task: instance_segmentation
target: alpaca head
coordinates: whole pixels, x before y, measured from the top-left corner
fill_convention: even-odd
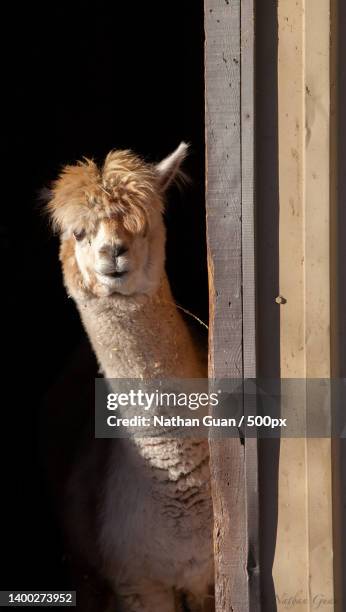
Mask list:
[[[180,166],[186,155],[187,147],[183,142],[172,154],[156,165],[147,163],[129,151],[112,151],[106,158],[102,168],[98,168],[94,162],[89,160],[65,167],[53,186],[48,209],[55,227],[60,232],[62,241],[61,255],[66,283],[72,295],[83,289],[97,296],[105,296],[115,293],[126,295],[151,293],[157,289],[162,277],[164,266],[165,230],[162,216],[165,190],[179,172]]]

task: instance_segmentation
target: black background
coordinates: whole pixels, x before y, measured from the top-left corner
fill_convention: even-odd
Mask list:
[[[181,195],[174,187],[170,193],[166,216],[168,229],[168,271],[175,295],[181,305],[207,320],[207,289],[204,194],[203,0],[174,0],[139,2],[72,2],[13,5],[2,24],[6,38],[2,68],[3,132],[7,165],[3,176],[2,209],[0,233],[2,272],[2,304],[6,313],[1,317],[3,354],[1,453],[1,589],[44,589],[67,588],[68,580],[63,558],[64,548],[45,477],[39,445],[38,422],[43,399],[61,375],[84,334],[72,300],[68,300],[62,285],[58,256],[58,240],[52,236],[38,200],[39,191],[53,180],[64,163],[71,163],[85,155],[100,160],[113,148],[131,148],[151,160],[158,160],[169,153],[183,140],[191,142],[191,155],[185,166],[193,182]],[[5,397],[5,387],[9,381],[10,393]]]

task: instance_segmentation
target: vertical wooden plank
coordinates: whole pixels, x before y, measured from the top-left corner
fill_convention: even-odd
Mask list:
[[[205,23],[206,39],[205,56],[207,185],[206,198],[210,305],[209,376],[213,378],[243,378],[242,342],[241,243],[241,160],[240,125],[240,0],[205,0]],[[210,454],[214,517],[215,583],[215,607],[218,612],[223,612],[233,608],[234,612],[249,610],[246,568],[246,536],[244,474],[244,448],[239,438],[210,440]]]
[[[256,293],[255,270],[255,113],[255,57],[254,53],[255,35],[255,23],[254,0],[243,0],[241,4],[241,159],[242,181],[242,260],[243,312],[243,373],[244,379],[256,379],[257,374],[256,361]],[[245,437],[244,443],[245,449],[245,494],[247,525],[247,561],[249,600],[250,611],[254,611],[260,608],[259,496],[258,483],[258,442],[257,437]],[[256,396],[245,396],[246,400],[245,412],[256,413]],[[245,380],[244,387],[245,393],[247,384]]]
[[[253,139],[254,114],[253,103],[253,1],[247,0],[241,4],[239,0],[205,0],[206,58],[205,65],[206,101],[207,191],[207,223],[210,300],[210,326],[209,371],[212,378],[243,378],[245,371],[247,376],[255,377],[254,232],[254,205],[253,182],[254,178]],[[211,470],[215,520],[216,597],[216,610],[239,612],[260,610],[259,593],[259,573],[257,538],[258,520],[257,509],[257,446],[255,441],[244,441],[239,438],[210,440]],[[246,265],[242,260],[243,249],[247,254]],[[242,295],[242,289],[246,294],[246,302]],[[241,81],[242,71],[246,77]]]
[[[305,340],[304,317],[304,289],[303,268],[304,258],[303,235],[303,191],[302,178],[304,141],[303,66],[304,41],[303,36],[303,0],[293,3],[288,0],[279,0],[278,7],[279,46],[278,51],[278,87],[279,149],[279,184],[280,214],[279,225],[279,272],[280,292],[286,301],[280,308],[280,373],[282,378],[305,378],[304,352]],[[280,451],[278,505],[278,526],[275,558],[273,571],[278,610],[284,610],[287,600],[295,597],[295,608],[300,612],[307,610],[308,563],[307,550],[307,516],[305,439],[282,439]]]
[[[335,204],[331,200],[330,127],[331,123],[330,108],[331,83],[330,76],[330,48],[331,20],[330,5],[333,0],[319,0],[313,3],[305,0],[305,56],[304,60],[305,112],[305,224],[305,307],[306,379],[331,378],[331,254],[330,231],[331,208]],[[334,603],[332,499],[332,447],[330,438],[318,439],[308,438],[307,443],[308,525],[309,585],[311,601],[321,591],[326,599]]]
[[[243,296],[243,346],[244,378],[256,378],[256,332],[255,309],[255,222],[254,213],[255,209],[254,158],[255,132],[254,119],[254,88],[255,84],[254,67],[254,0],[243,0],[241,7],[241,173],[242,179],[241,183],[242,233],[242,274]]]
[[[279,0],[279,159],[280,193],[280,293],[286,300],[280,307],[281,351],[281,378],[330,378],[331,373],[330,350],[330,151],[329,144],[330,122],[330,0],[299,0],[293,3],[289,0]],[[329,438],[313,439],[282,440],[280,458],[278,537],[274,570],[274,575],[279,610],[285,610],[289,596],[295,598],[295,609],[300,612],[312,609],[319,595],[333,603],[331,457],[331,442]],[[309,398],[307,394],[300,409],[306,412],[309,408]]]

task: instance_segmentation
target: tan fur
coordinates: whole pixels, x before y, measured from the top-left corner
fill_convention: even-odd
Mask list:
[[[59,232],[84,229],[91,232],[95,230],[100,219],[122,218],[125,227],[131,232],[142,231],[146,221],[150,221],[150,212],[154,209],[162,212],[162,201],[157,186],[157,178],[151,166],[129,151],[114,151],[108,154],[102,168],[98,169],[94,161],[87,159],[73,166],[69,165],[64,168],[59,177],[52,186],[53,197],[48,206],[48,210],[52,218],[54,226]]]
[[[144,162],[128,151],[110,153],[100,171],[92,161],[65,168],[53,188],[53,196],[49,209],[54,223],[62,235],[60,256],[67,291],[74,298],[103,373],[108,378],[166,379],[171,378],[200,378],[206,375],[205,368],[187,327],[175,305],[164,268],[163,190],[171,181],[185,155],[186,147],[182,145],[172,155],[155,167]],[[175,590],[185,591],[196,604],[194,610],[200,611],[213,578],[212,531],[212,510],[209,480],[208,445],[206,439],[118,439],[111,448],[107,472],[102,481],[95,482],[86,472],[96,459],[96,447],[91,445],[88,453],[76,466],[69,486],[71,505],[69,522],[73,538],[82,542],[88,541],[78,517],[84,512],[83,500],[96,488],[103,491],[96,522],[100,526],[95,536],[99,559],[89,559],[113,587],[119,598],[119,612],[175,612]],[[109,280],[106,272],[99,273],[100,265],[112,267],[112,251],[118,243],[126,246],[126,254],[120,257],[121,266],[126,272],[124,279]],[[73,232],[85,231],[83,240],[74,239]]]

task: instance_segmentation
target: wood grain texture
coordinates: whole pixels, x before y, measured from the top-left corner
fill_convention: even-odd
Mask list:
[[[255,258],[255,105],[255,59],[254,55],[255,27],[254,0],[243,0],[241,4],[241,119],[241,165],[242,187],[241,199],[242,213],[242,273],[243,301],[242,305],[243,327],[243,357],[244,397],[246,401],[244,413],[256,414],[256,395],[247,393],[247,379],[256,379],[257,372],[256,361],[256,281]],[[245,488],[247,543],[247,561],[249,606],[251,611],[260,610],[260,592],[259,509],[258,471],[258,438],[245,437]]]
[[[281,378],[297,378],[308,379],[329,378],[331,374],[330,303],[331,290],[330,233],[330,6],[329,0],[317,0],[312,4],[306,0],[293,3],[288,0],[280,0],[278,4],[279,32],[279,145],[280,175],[280,294],[287,300],[281,308]],[[279,604],[278,610],[285,610],[284,593],[300,593],[297,612],[312,610],[320,592],[328,602],[334,602],[333,575],[331,457],[331,439],[284,439],[281,445],[279,479],[279,515],[274,577]],[[311,408],[308,390],[300,408],[306,416]]]
[[[247,376],[255,377],[254,235],[253,150],[253,8],[251,0],[247,0],[241,4],[239,0],[205,0],[206,60],[207,227],[210,300],[209,374],[211,378],[243,378],[245,371]],[[257,484],[257,441],[247,442],[238,438],[212,439],[210,445],[215,527],[216,578],[216,611],[239,612],[259,610],[257,529],[258,531]],[[246,77],[241,85],[242,70]],[[243,265],[243,249],[247,258]]]
[[[280,307],[280,375],[284,378],[301,378],[305,377],[304,344],[305,333],[304,324],[304,293],[302,269],[304,258],[303,233],[302,229],[303,215],[303,198],[302,175],[304,149],[303,84],[302,72],[304,49],[303,26],[303,0],[293,3],[288,0],[280,0],[278,6],[279,47],[278,54],[279,172],[279,201],[280,211],[279,234],[279,274],[280,280],[279,293],[288,301]],[[273,572],[278,611],[284,611],[286,594],[294,596],[298,593],[302,594],[295,606],[298,612],[306,612],[306,589],[308,577],[307,560],[306,446],[304,438],[294,439],[281,439],[280,452],[278,506],[278,528]]]

